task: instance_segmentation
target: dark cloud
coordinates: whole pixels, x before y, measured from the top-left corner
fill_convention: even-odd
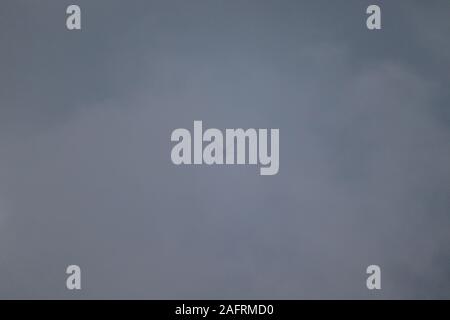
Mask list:
[[[447,89],[449,78],[447,1],[425,7],[420,1],[375,1],[383,7],[383,31],[369,32],[365,27],[365,10],[370,1],[284,1],[130,1],[79,1],[83,11],[83,31],[66,32],[64,11],[69,1],[7,1],[1,13],[0,89],[0,298],[449,298],[449,251],[450,136]],[[280,128],[280,171],[277,176],[261,177],[256,166],[178,167],[170,164],[171,131],[182,127],[191,129],[194,120],[203,120],[205,128]],[[65,266],[76,263],[82,267],[83,289],[75,293],[65,289]],[[365,268],[372,263],[382,267],[382,291],[374,293],[365,288]]]

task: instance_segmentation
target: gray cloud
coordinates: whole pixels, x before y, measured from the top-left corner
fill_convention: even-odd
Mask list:
[[[133,1],[126,5],[119,1],[79,1],[83,11],[83,29],[79,34],[64,31],[64,10],[68,2],[43,1],[35,4],[28,1],[9,1],[2,12],[0,40],[8,49],[0,53],[0,62],[6,71],[0,77],[0,298],[449,298],[449,235],[450,139],[448,109],[448,42],[444,39],[450,24],[444,13],[446,1],[427,8],[417,1],[382,2],[384,29],[376,34],[366,31],[364,21],[366,1],[349,1],[331,4],[327,1],[215,1]],[[280,128],[280,173],[274,177],[262,177],[255,166],[177,167],[170,163],[170,133],[176,128],[192,128],[193,120],[202,120],[207,128]],[[65,266],[79,263],[83,274],[83,291],[75,293],[65,290]],[[382,292],[369,292],[365,286],[365,269],[370,263],[382,266]]]

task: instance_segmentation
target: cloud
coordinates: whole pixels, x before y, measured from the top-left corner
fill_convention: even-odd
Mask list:
[[[141,2],[125,7],[117,6],[89,25],[83,39],[52,32],[45,39],[59,39],[56,47],[31,47],[38,59],[17,69],[16,80],[10,83],[11,93],[2,96],[1,119],[10,124],[2,127],[0,139],[0,210],[9,214],[0,224],[1,297],[40,298],[424,298],[449,296],[448,245],[450,168],[449,126],[440,113],[449,101],[443,86],[448,76],[435,71],[435,62],[422,59],[423,50],[432,57],[437,57],[435,41],[423,49],[421,39],[410,41],[416,51],[389,45],[399,40],[391,27],[379,38],[353,26],[360,1],[324,13],[320,5],[285,1],[255,10],[256,2],[239,5],[225,1],[219,8],[200,2],[177,11],[170,5]],[[280,128],[280,173],[274,177],[261,177],[254,166],[178,167],[170,162],[170,133],[176,128],[191,126],[194,120],[203,120],[205,127],[228,128]],[[82,268],[83,291],[76,296],[64,289],[66,265],[77,264]],[[382,292],[373,294],[365,288],[365,268],[372,263],[382,267]],[[46,70],[35,64],[58,56],[58,51],[69,55]],[[337,12],[349,18],[336,29],[333,18]],[[103,6],[99,4],[86,7],[91,18]],[[29,93],[21,88],[20,83],[35,84],[37,89]],[[123,17],[124,24],[108,26],[112,17]],[[60,67],[73,76],[60,83]],[[403,17],[394,25],[402,28],[408,24]],[[59,19],[55,8],[49,21]],[[74,42],[78,46],[74,55],[70,55]],[[44,71],[53,76],[38,79]]]

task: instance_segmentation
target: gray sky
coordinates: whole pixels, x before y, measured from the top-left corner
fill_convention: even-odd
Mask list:
[[[450,298],[450,90],[450,2],[445,0],[421,1],[274,1],[227,0],[153,1],[59,1],[3,0],[0,17],[0,298],[238,298]],[[170,159],[170,133],[177,128],[192,128],[194,120],[202,120],[207,128],[280,128],[280,172],[274,176],[260,176],[256,166],[174,166]],[[82,8],[82,32],[65,30],[66,7],[74,2]],[[382,267],[382,291],[367,291],[365,268],[372,263]],[[365,10],[369,4],[381,5],[383,30],[367,31]],[[72,263],[82,268],[82,291],[67,291],[65,268]]]

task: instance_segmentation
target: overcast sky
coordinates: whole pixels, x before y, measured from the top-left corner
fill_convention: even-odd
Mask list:
[[[0,16],[0,298],[170,298],[174,299],[257,298],[450,298],[450,2],[446,0],[419,1],[313,0],[305,1],[210,0],[112,1],[2,0]],[[204,128],[280,128],[280,172],[273,176],[260,176],[257,166],[174,166],[171,161],[171,132],[177,128],[193,129],[193,120],[202,120]],[[77,3],[82,9],[82,31],[68,31],[65,25],[67,5]],[[82,291],[67,291],[65,268],[72,263],[82,267]],[[382,7],[382,31],[367,31],[365,10],[372,3]],[[366,266],[378,264],[382,271],[382,291],[366,290]]]

